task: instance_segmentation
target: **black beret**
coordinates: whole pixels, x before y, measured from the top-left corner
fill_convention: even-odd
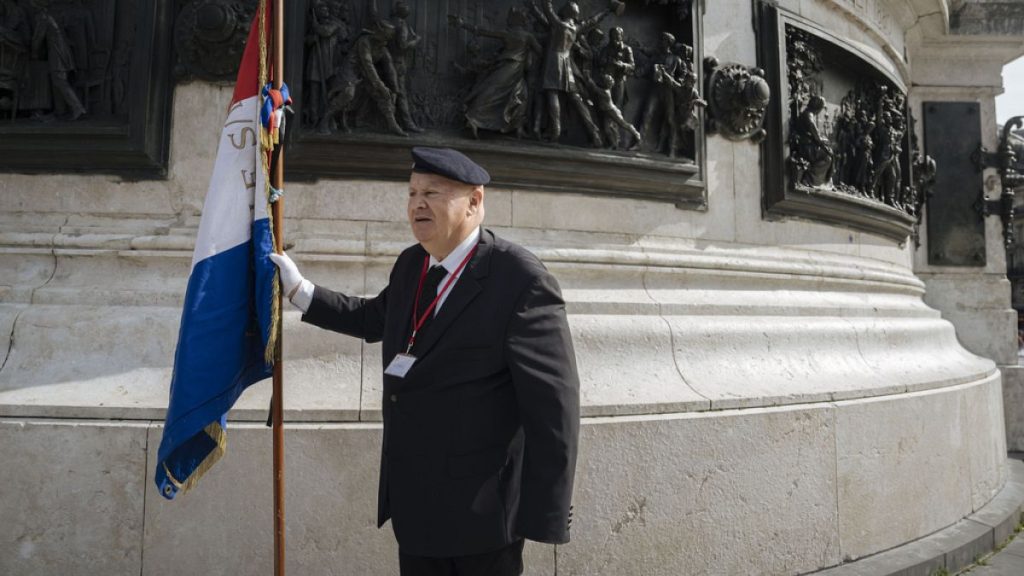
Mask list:
[[[487,171],[462,153],[450,148],[413,147],[411,152],[414,160],[413,172],[436,174],[460,182],[471,185],[484,185],[490,183],[490,176]]]

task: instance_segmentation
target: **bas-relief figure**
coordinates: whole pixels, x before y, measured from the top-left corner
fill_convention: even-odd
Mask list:
[[[622,15],[626,4],[615,0],[584,18],[577,2],[567,2],[557,9],[550,1],[523,0],[521,5],[511,5],[502,19],[484,18],[493,25],[471,24],[458,14],[448,14],[448,30],[463,31],[463,55],[449,63],[452,77],[464,87],[458,97],[465,137],[480,138],[485,133],[530,138],[554,144],[564,144],[580,140],[572,131],[582,127],[590,147],[637,150],[643,141],[647,151],[676,157],[691,145],[699,109],[705,104],[697,86],[692,47],[672,39],[656,58],[664,60],[659,67],[643,66],[645,77],[636,77],[639,67],[625,30],[613,22],[606,32],[599,24]],[[334,70],[319,70],[326,58],[309,54],[342,33],[339,27],[324,27],[325,16],[307,16],[306,97],[305,123],[323,134],[360,128],[373,131],[381,118],[390,134],[402,135],[420,128],[412,117],[414,112],[428,119],[435,129],[437,115],[409,109],[411,91],[418,105],[430,101],[432,94],[417,94],[424,88],[409,80],[414,50],[435,49],[440,41],[414,32],[408,4],[396,1],[390,19],[378,17],[375,2],[371,1],[361,23],[358,17],[345,23],[355,39],[351,44],[336,39]],[[627,111],[633,83],[637,83],[640,99]],[[328,10],[316,6],[329,0],[318,0],[310,9],[326,15]],[[640,45],[648,60],[656,51]]]
[[[479,76],[464,101],[466,125],[474,138],[478,138],[480,129],[514,134],[518,137],[525,136],[530,99],[528,82],[533,68],[537,66],[542,47],[536,38],[527,28],[528,18],[524,9],[514,7],[509,10],[506,30],[492,30],[467,24],[459,16],[450,16],[451,23],[478,36],[500,40],[502,47],[497,59],[489,64],[488,69],[479,71]]]
[[[823,96],[824,88],[821,72],[827,68],[815,40],[808,32],[790,28],[787,32],[787,65],[790,101],[790,119],[788,140],[790,155],[788,159],[791,181],[798,186],[829,189],[883,203],[911,215],[917,212],[917,192],[914,186],[904,185],[903,147],[907,136],[906,97],[878,75],[875,79],[860,74],[856,82],[839,103],[828,103]]]
[[[820,135],[816,123],[816,116],[824,109],[825,101],[821,96],[813,96],[805,107],[793,122],[790,132],[791,161],[794,166],[794,180],[806,186],[820,186],[831,181],[833,170],[833,151],[827,140]]]
[[[578,71],[572,60],[573,50],[580,36],[585,36],[607,16],[611,13],[611,9],[600,12],[580,22],[580,9],[576,2],[568,2],[556,13],[550,0],[545,0],[543,13],[533,4],[539,20],[549,28],[540,87],[545,96],[547,126],[546,139],[555,142],[559,140],[562,130],[561,97],[567,97],[579,115],[587,130],[592,145],[599,148],[602,144],[602,137],[583,99],[583,88],[576,78]]]
[[[602,74],[597,83],[587,76],[585,80],[596,103],[602,122],[602,128],[608,148],[616,150],[619,146],[620,136],[619,127],[623,129],[632,136],[632,143],[627,149],[634,150],[638,148],[642,141],[642,135],[634,126],[625,120],[620,109],[615,102],[613,91],[615,87],[615,78],[610,74]]]
[[[317,47],[319,54],[314,60],[307,59],[307,70],[315,64],[317,81],[307,83],[308,89],[320,92],[326,109],[320,114],[313,110],[307,117],[308,124],[315,122],[318,133],[329,134],[338,129],[348,133],[351,129],[352,117],[365,100],[372,101],[376,111],[392,135],[407,136],[409,131],[418,132],[422,129],[413,121],[409,108],[406,79],[409,66],[408,55],[421,40],[406,20],[409,14],[408,4],[401,1],[395,3],[389,18],[379,17],[375,0],[370,0],[366,26],[358,31],[350,47],[339,55],[338,48],[348,36],[348,26],[343,15],[333,16],[325,0],[321,0],[313,8],[315,14],[307,26],[307,45]],[[336,64],[330,69],[319,67],[329,60]]]
[[[328,91],[331,87],[339,62],[338,56],[347,51],[340,48],[349,41],[349,28],[345,19],[339,14],[334,14],[329,3],[325,0],[318,0],[310,5],[309,23],[305,40],[307,58],[304,72],[306,107],[307,119],[311,122],[323,117],[328,105]]]
[[[632,75],[635,69],[635,63],[632,48],[625,41],[625,33],[622,27],[616,26],[609,30],[608,37],[608,42],[601,50],[598,56],[598,68],[603,75],[612,76],[613,84],[611,89],[615,106],[621,109],[628,103],[627,81]]]
[[[57,21],[49,9],[48,3],[44,0],[33,0],[32,5],[36,10],[31,53],[34,60],[46,62],[49,75],[49,87],[51,85],[55,112],[69,120],[75,120],[85,114],[85,109],[69,82],[69,75],[75,75],[78,69],[75,55],[72,51],[64,29]],[[45,79],[42,84],[36,84],[43,91],[47,85]],[[87,46],[80,46],[81,51]]]
[[[421,40],[408,22],[410,11],[408,3],[404,0],[396,0],[392,8],[390,16],[386,21],[394,28],[394,34],[391,39],[388,46],[395,72],[394,97],[395,109],[402,126],[410,132],[421,132],[422,130],[413,120],[409,107],[407,76],[412,54]],[[370,0],[369,15],[372,22],[381,20],[377,9],[376,0]]]
[[[378,19],[372,23],[371,28],[362,30],[354,43],[353,49],[346,54],[339,74],[334,77],[328,95],[328,107],[318,126],[320,133],[329,133],[333,131],[335,121],[339,122],[341,129],[347,133],[350,129],[348,116],[355,111],[363,98],[371,99],[392,133],[401,136],[408,135],[396,121],[396,108],[398,85],[398,77],[388,48],[395,34],[395,26],[386,20]]]
[[[133,41],[132,37],[117,37],[114,21],[132,17],[133,9],[130,3],[117,3],[113,0],[31,0],[27,2],[0,0],[0,108],[12,119],[73,122],[84,117],[125,116],[122,105],[126,91],[128,68]]]
[[[838,151],[832,183],[838,190],[870,198],[913,214],[912,203],[908,198],[911,189],[903,184],[902,152],[906,133],[905,96],[880,83],[859,85],[849,92],[842,102],[835,123],[835,139]]]
[[[650,149],[675,157],[679,151],[682,133],[693,124],[695,107],[705,105],[696,89],[696,74],[693,69],[692,48],[684,44],[677,44],[675,36],[668,32],[663,32],[660,37],[658,49],[654,51],[651,79],[653,86],[644,109],[641,132]]]

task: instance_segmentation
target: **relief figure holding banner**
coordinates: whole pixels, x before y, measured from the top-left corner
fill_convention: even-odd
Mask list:
[[[583,21],[579,22],[580,8],[575,2],[567,2],[557,14],[554,10],[551,0],[545,0],[544,12],[538,15],[549,28],[549,36],[541,82],[541,87],[546,96],[548,127],[548,139],[553,142],[559,141],[562,130],[560,98],[563,93],[569,98],[584,124],[594,147],[602,146],[602,139],[599,131],[581,94],[583,89],[575,79],[576,71],[572,61],[573,48],[579,35],[588,33],[590,29],[596,27],[601,20],[611,13],[611,9],[605,10]]]

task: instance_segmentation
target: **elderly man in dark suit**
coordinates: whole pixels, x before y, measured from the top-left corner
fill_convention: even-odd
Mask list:
[[[408,218],[418,244],[402,251],[391,272],[389,285],[372,299],[342,295],[304,280],[288,256],[272,256],[282,272],[282,284],[292,303],[304,311],[304,322],[382,344],[384,366],[383,439],[378,506],[378,525],[390,518],[399,547],[401,575],[501,576],[522,574],[523,539],[559,544],[568,542],[579,423],[579,385],[563,299],[556,281],[534,255],[482,228],[487,172],[464,155],[451,149],[413,148],[414,165],[409,185]]]

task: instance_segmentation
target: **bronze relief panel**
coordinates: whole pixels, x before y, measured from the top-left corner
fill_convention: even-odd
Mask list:
[[[170,119],[169,34],[172,5],[171,1],[133,2],[118,0],[0,0],[0,170],[32,172],[96,172],[119,173],[135,177],[161,177],[166,171]]]
[[[796,217],[844,226],[881,235],[903,242],[914,231],[921,205],[919,188],[912,177],[912,133],[905,85],[866,54],[818,27],[758,0],[759,59],[777,96],[768,109],[768,138],[762,143],[764,216],[769,219]]]
[[[656,198],[699,209],[706,206],[703,178],[703,107],[699,20],[691,0],[648,0],[626,4],[617,0],[420,0],[311,0],[291,3],[286,70],[297,106],[289,132],[289,178],[370,177],[407,178],[408,150],[413,145],[455,146],[468,152],[488,166],[497,185]]]

